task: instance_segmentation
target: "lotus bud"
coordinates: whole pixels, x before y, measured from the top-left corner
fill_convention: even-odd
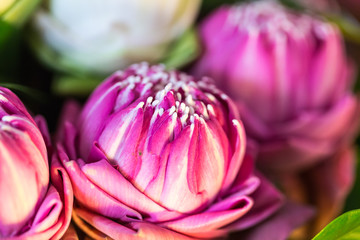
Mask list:
[[[241,114],[248,137],[253,139],[260,145],[258,164],[267,171],[298,171],[312,166],[335,153],[338,148],[351,143],[359,113],[358,99],[351,91],[354,73],[352,62],[347,58],[342,37],[335,25],[312,16],[291,11],[272,1],[261,1],[230,7],[223,7],[204,20],[200,28],[201,36],[204,46],[204,52],[193,70],[198,75],[207,75],[213,77],[218,85],[234,99]],[[215,35],[213,29],[218,29]]]
[[[143,237],[150,239],[171,239],[212,238],[227,235],[230,231],[242,230],[255,225],[275,212],[283,205],[283,199],[277,190],[262,177],[253,171],[253,158],[245,153],[245,133],[236,108],[231,99],[215,87],[210,79],[205,78],[196,82],[194,77],[175,71],[166,71],[162,65],[151,66],[146,63],[133,65],[124,71],[115,72],[95,90],[81,111],[73,104],[68,105],[63,116],[63,122],[59,135],[61,139],[58,149],[59,161],[66,169],[71,179],[77,206],[74,211],[74,221],[92,238],[136,239]],[[299,219],[302,223],[309,215],[308,211],[299,214]]]
[[[67,196],[60,192],[49,182],[50,177],[46,136],[41,135],[47,133],[40,130],[44,125],[41,118],[38,119],[39,125],[35,122],[19,99],[12,92],[5,88],[0,87],[0,197],[0,239],[39,239],[43,240],[60,238],[70,222],[70,218],[71,206],[72,192],[70,187]],[[60,181],[59,177],[54,177],[54,182],[59,183]],[[65,183],[67,175],[63,175]]]

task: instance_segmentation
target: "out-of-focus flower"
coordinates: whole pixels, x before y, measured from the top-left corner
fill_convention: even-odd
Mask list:
[[[282,206],[283,200],[279,192],[263,178],[253,172],[253,162],[249,154],[245,155],[245,137],[242,124],[239,120],[237,110],[233,102],[207,79],[196,82],[190,76],[174,71],[164,71],[164,66],[153,66],[143,63],[134,65],[124,71],[116,72],[96,89],[78,116],[74,118],[79,111],[74,104],[70,104],[64,114],[63,123],[59,137],[62,141],[58,148],[59,160],[67,170],[71,180],[77,205],[74,211],[74,221],[88,234],[94,238],[110,237],[116,239],[169,239],[212,238],[225,235],[231,231],[246,229],[257,224],[275,212]],[[310,215],[309,211],[303,210],[291,224],[300,224]],[[268,234],[284,233],[280,228]]]
[[[39,128],[22,103],[12,92],[7,89],[0,87],[0,197],[0,239],[59,239],[66,229],[70,222],[72,205],[72,192],[71,187],[65,172],[60,175],[56,168],[52,169],[51,174],[54,182],[54,186],[49,183],[49,175],[48,154],[46,144],[49,144],[48,138],[45,134],[45,141],[40,130],[47,130],[41,117],[38,120]]]
[[[346,57],[341,36],[335,26],[307,15],[295,13],[271,1],[263,1],[231,7],[224,7],[211,15],[201,26],[201,35],[204,46],[204,53],[198,62],[194,70],[196,74],[212,76],[223,90],[235,99],[244,123],[247,135],[259,142],[260,150],[258,164],[265,169],[290,171],[304,169],[333,154],[342,146],[350,142],[358,116],[358,100],[351,91],[353,76],[353,67]]]
[[[37,49],[41,57],[46,51],[55,51],[56,55],[52,61],[66,70],[74,69],[78,71],[102,74],[107,74],[135,62],[144,60],[154,62],[158,61],[163,58],[171,43],[188,29],[193,22],[201,2],[200,0],[175,0],[171,1],[159,0],[130,0],[92,1],[50,0],[47,10],[43,9],[36,14],[34,22],[38,35]],[[45,45],[51,48],[43,51]]]

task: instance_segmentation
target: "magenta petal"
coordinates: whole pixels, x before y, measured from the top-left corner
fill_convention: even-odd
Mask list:
[[[81,110],[81,106],[75,101],[66,101],[64,105],[61,112],[60,117],[58,121],[58,126],[56,134],[56,139],[58,140],[65,141],[66,143],[66,138],[64,137],[65,129],[65,124],[68,123],[74,125],[76,124],[76,120]]]
[[[27,231],[20,235],[15,237],[3,238],[1,239],[8,240],[46,240],[50,239],[55,240],[59,239],[64,233],[67,229],[70,223],[71,217],[72,205],[72,195],[71,191],[67,198],[71,198],[71,205],[68,207],[68,200],[66,200],[64,205],[56,188],[51,185],[44,200],[40,206],[30,227]]]
[[[51,182],[58,192],[60,196],[61,200],[63,204],[63,209],[61,214],[58,219],[59,222],[61,222],[61,227],[53,237],[55,239],[60,238],[64,233],[70,224],[74,198],[73,189],[70,180],[69,176],[64,168],[57,159],[57,155],[53,153],[51,164]]]
[[[311,84],[309,90],[310,95],[309,98],[312,106],[317,107],[321,107],[334,100],[335,92],[340,90],[341,93],[345,92],[349,86],[348,85],[349,79],[352,79],[352,76],[345,79],[342,78],[343,71],[349,71],[348,68],[350,69],[350,64],[348,64],[344,52],[343,41],[340,36],[338,29],[326,26],[316,26],[314,31],[319,41],[317,51],[313,55],[309,78]]]
[[[171,211],[164,208],[156,203],[151,199],[137,189],[115,169],[105,160],[102,160],[94,163],[84,165],[82,169],[85,175],[94,183],[100,188],[107,193],[119,201],[132,208],[141,212],[147,213],[145,214],[149,216],[145,219],[148,221],[165,221],[170,219],[177,218],[183,214]]]
[[[125,226],[99,215],[86,211],[82,209],[76,209],[76,215],[81,218],[81,220],[86,222],[99,231],[98,236],[93,236],[95,238],[103,238],[110,237],[113,239],[139,240],[143,239],[152,240],[182,239],[185,240],[189,240],[193,239],[186,236],[161,227],[150,223],[142,222],[133,222],[129,223]],[[91,232],[89,235],[91,236]],[[100,234],[103,236],[99,236]]]
[[[232,183],[233,183],[239,172],[239,170],[244,160],[246,142],[246,138],[245,134],[244,129],[241,122],[235,120],[231,123],[233,124],[231,130],[230,130],[233,135],[235,135],[231,141],[233,143],[234,152],[228,165],[228,168],[226,169],[227,173],[226,173],[221,192],[226,192],[230,187]]]
[[[68,161],[66,156],[60,148],[59,151],[59,158],[63,160],[63,164],[67,171],[71,180],[74,193],[76,198],[82,205],[86,206],[93,211],[100,213],[108,217],[126,220],[129,218],[142,219],[141,214],[118,201],[109,195],[97,186],[87,178],[80,168],[77,162],[73,161]]]
[[[94,92],[90,100],[84,108],[81,114],[79,119],[82,124],[78,127],[80,135],[79,134],[80,152],[81,156],[85,159],[87,158],[91,147],[93,142],[100,133],[103,125],[109,115],[113,109],[117,95],[118,90],[119,86],[115,84],[115,85],[110,88],[100,97],[96,98]],[[91,119],[91,121],[84,121],[84,119]]]
[[[285,124],[277,125],[273,126],[277,134],[286,136],[286,135],[295,137],[310,138],[315,140],[334,139],[333,141],[343,136],[347,136],[349,131],[353,130],[354,124],[354,120],[359,114],[359,105],[356,97],[350,95],[346,95],[339,100],[339,101],[326,111],[315,110],[309,111],[303,111],[300,116],[292,121],[290,121]]]
[[[63,209],[63,204],[60,198],[59,194],[53,186],[51,186],[45,198],[37,212],[30,230],[27,234],[31,234],[40,233],[44,231],[48,230],[48,234],[49,238],[53,236],[56,231],[61,227],[62,223],[59,219],[61,212]]]
[[[46,146],[47,146],[48,154],[49,155],[53,154],[51,153],[53,152],[49,152],[51,147],[51,140],[47,125],[46,121],[44,117],[39,115],[39,116],[34,117],[34,121],[35,121],[42,135]]]
[[[246,153],[243,160],[242,161],[241,167],[239,170],[235,180],[231,186],[231,190],[230,188],[227,194],[239,193],[240,192],[246,195],[252,194],[258,187],[260,184],[260,180],[257,176],[253,176],[254,164],[254,160],[252,155],[254,155],[254,153],[250,152],[255,150],[250,150],[249,143],[247,147]]]
[[[328,142],[324,142],[312,141],[309,139],[303,139],[289,139],[285,141],[275,141],[268,144],[264,144],[259,152],[258,160],[259,166],[265,171],[288,171],[299,170],[310,166],[315,164],[319,161],[325,156],[328,155],[331,150],[333,150],[333,146],[328,144]],[[318,146],[315,149],[314,146]]]
[[[58,239],[54,238],[54,234],[62,227],[62,223],[58,220],[60,216],[62,209],[62,204],[58,193],[57,193],[55,188],[51,187],[45,197],[44,201],[40,207],[36,214],[35,219],[29,230],[18,236],[14,237],[6,237],[0,239],[9,240],[24,240],[22,239],[31,240],[39,240]]]
[[[142,222],[133,222],[129,224],[131,225],[131,227],[137,230],[137,233],[135,237],[134,235],[134,239],[144,239],[144,237],[148,240],[168,240],[172,239],[181,240],[189,240],[194,239],[175,232],[158,226],[158,225]]]
[[[171,221],[163,223],[161,225],[173,230],[183,233],[190,236],[197,237],[209,237],[210,232],[214,235],[216,231],[222,236],[225,232],[218,229],[238,219],[247,213],[251,208],[254,202],[249,198],[245,196],[238,196],[234,195],[224,200],[220,203],[216,204],[208,210],[204,212],[197,214],[191,215],[178,220]]]
[[[234,237],[239,236],[244,240],[256,240],[260,239],[273,240],[283,240],[287,239],[291,231],[295,229],[303,224],[312,217],[314,212],[313,209],[292,203],[286,203],[281,209],[265,221],[254,227],[244,232],[234,235]]]
[[[284,197],[280,193],[274,186],[263,177],[258,174],[261,181],[259,188],[250,196],[253,199],[254,205],[248,213],[237,221],[227,226],[226,229],[233,231],[242,230],[251,227],[257,223],[267,218],[281,207],[284,201]]]
[[[73,219],[77,222],[78,225],[81,224],[77,219],[80,218],[88,224],[95,228],[101,232],[100,234],[106,234],[105,236],[101,236],[101,238],[106,238],[107,235],[113,239],[132,239],[132,238],[136,233],[136,231],[135,231],[130,228],[124,226],[112,220],[101,215],[98,215],[89,211],[88,211],[81,209],[74,209],[74,213],[76,217],[76,218]],[[96,239],[100,239],[99,235]],[[83,228],[83,230],[87,229],[89,228]]]

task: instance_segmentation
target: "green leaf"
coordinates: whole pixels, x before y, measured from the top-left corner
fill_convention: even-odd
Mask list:
[[[356,210],[350,211],[343,214],[339,217],[334,220],[330,223],[319,233],[312,240],[360,240],[360,209]]]
[[[200,52],[200,46],[196,30],[194,29],[190,29],[184,33],[182,37],[173,44],[168,51],[167,55],[161,62],[165,64],[168,69],[180,68],[184,66],[197,58]]]

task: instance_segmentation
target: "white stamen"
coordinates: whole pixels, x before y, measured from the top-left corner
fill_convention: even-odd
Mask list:
[[[190,106],[189,109],[190,107],[190,113],[192,116],[195,112],[194,108]]]
[[[154,107],[158,105],[160,101],[158,100],[154,100],[152,103],[153,108]]]
[[[188,118],[188,114],[185,114],[181,116],[180,120],[183,126],[185,125],[186,121]]]
[[[143,108],[143,107],[145,103],[144,102],[140,102],[136,107],[137,108]]]
[[[130,83],[128,86],[128,89],[133,90],[135,88],[135,84],[134,83]]]
[[[175,111],[176,110],[175,106],[172,106],[169,111],[169,115],[172,115]]]
[[[178,101],[181,101],[182,97],[182,96],[178,91],[177,94],[176,93]],[[176,91],[178,89],[177,87]]]
[[[192,114],[190,117],[190,122],[193,123],[194,123],[194,116]]]
[[[216,98],[210,93],[205,93],[205,95],[211,100],[209,101],[215,102],[216,100]]]
[[[172,83],[168,83],[165,87],[164,89],[166,92],[170,91],[170,90],[172,87]]]
[[[228,98],[228,96],[227,95],[222,93],[220,96],[223,100],[229,99]]]
[[[195,103],[192,97],[192,95],[187,95],[185,100],[188,105],[193,106],[195,105]]]
[[[184,113],[185,115],[189,114],[190,110],[189,106],[186,106],[185,109]]]
[[[207,104],[207,109],[210,113],[211,115],[215,115],[215,111],[212,105],[211,104]]]
[[[153,99],[153,97],[151,96],[149,97],[148,97],[146,102],[148,106],[149,105],[152,103]]]
[[[185,103],[182,102],[180,105],[180,108],[179,109],[183,112],[184,112],[186,107]]]
[[[145,85],[142,90],[141,95],[143,95],[147,92],[146,91],[150,89],[153,85],[152,83],[149,83],[145,84]]]
[[[159,116],[162,116],[164,112],[164,108],[160,108],[159,111]]]

